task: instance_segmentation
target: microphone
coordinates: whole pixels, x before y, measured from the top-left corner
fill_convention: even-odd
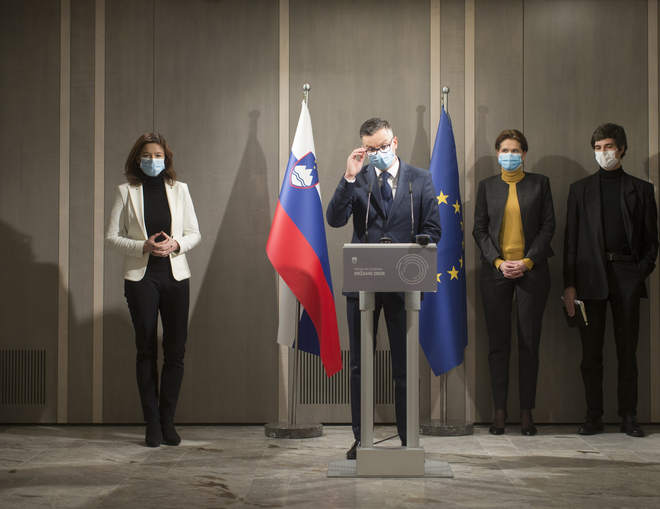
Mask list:
[[[369,243],[368,219],[370,208],[370,201],[372,193],[373,181],[369,183],[368,192],[368,196],[366,213],[365,222],[365,232],[364,243]]]
[[[411,215],[411,233],[410,242],[413,243],[415,242],[414,225],[414,217],[413,196],[412,184],[409,180],[409,193],[410,197]]]

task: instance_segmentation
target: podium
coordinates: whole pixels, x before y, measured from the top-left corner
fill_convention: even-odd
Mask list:
[[[419,446],[419,312],[421,304],[421,291],[436,292],[436,282],[437,246],[433,244],[422,246],[415,244],[345,244],[343,250],[344,284],[342,289],[346,292],[359,292],[359,304],[361,316],[361,446],[357,450],[357,459],[332,461],[329,465],[327,477],[454,477],[448,462],[426,460],[424,449]],[[373,316],[376,292],[405,292],[407,358],[407,447],[377,447],[373,445],[374,406],[373,373]]]

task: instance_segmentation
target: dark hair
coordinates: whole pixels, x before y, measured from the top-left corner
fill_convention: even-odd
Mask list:
[[[364,122],[360,128],[359,134],[361,138],[365,136],[372,136],[377,132],[383,129],[387,129],[390,135],[393,136],[392,130],[390,125],[388,121],[383,119],[377,118],[373,118]]]
[[[624,157],[628,147],[627,142],[627,138],[623,127],[612,123],[604,123],[597,128],[592,135],[591,145],[595,150],[595,142],[610,138],[613,139],[618,149],[622,151],[621,158]]]
[[[527,141],[525,137],[520,131],[514,129],[512,130],[506,130],[502,131],[495,141],[495,145],[496,151],[499,151],[502,142],[508,139],[511,139],[519,142],[523,152],[528,152],[528,146]]]
[[[130,184],[136,186],[143,185],[146,181],[146,176],[140,167],[138,159],[144,145],[151,143],[159,144],[163,147],[165,154],[165,164],[164,177],[167,183],[171,185],[175,182],[177,176],[173,166],[173,154],[166,141],[163,136],[157,133],[146,133],[138,138],[130,152],[125,165],[125,175]]]

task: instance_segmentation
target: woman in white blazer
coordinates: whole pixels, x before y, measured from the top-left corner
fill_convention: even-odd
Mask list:
[[[161,444],[178,445],[181,440],[173,424],[184,368],[183,362],[187,337],[190,272],[185,253],[197,245],[201,238],[191,197],[186,184],[177,181],[172,162],[173,155],[165,139],[157,133],[146,133],[136,141],[126,161],[125,172],[128,182],[119,186],[111,212],[105,238],[106,246],[124,254],[123,270],[125,295],[135,330],[137,351],[136,368],[138,387],[146,426],[145,443],[152,448]],[[157,323],[159,312],[163,328],[163,363],[159,388]]]

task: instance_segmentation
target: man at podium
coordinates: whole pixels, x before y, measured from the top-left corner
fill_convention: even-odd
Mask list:
[[[380,242],[407,243],[411,242],[411,233],[430,235],[430,242],[437,243],[441,235],[440,218],[431,174],[425,170],[408,165],[396,156],[398,141],[387,121],[379,118],[373,118],[363,123],[360,129],[361,147],[355,149],[348,158],[346,169],[327,208],[326,217],[330,227],[343,227],[353,215],[353,230],[352,243]],[[375,293],[374,339],[376,335],[380,310],[384,310],[390,345],[393,377],[395,384],[395,410],[398,433],[403,446],[407,446],[406,411],[406,321],[405,298],[403,293]],[[359,305],[359,294],[355,292],[343,292],[347,299],[347,315],[350,345],[350,382],[352,425],[355,441],[347,453],[347,459],[354,459],[361,439],[361,382],[360,378],[361,316]],[[367,155],[370,163],[365,164]]]

